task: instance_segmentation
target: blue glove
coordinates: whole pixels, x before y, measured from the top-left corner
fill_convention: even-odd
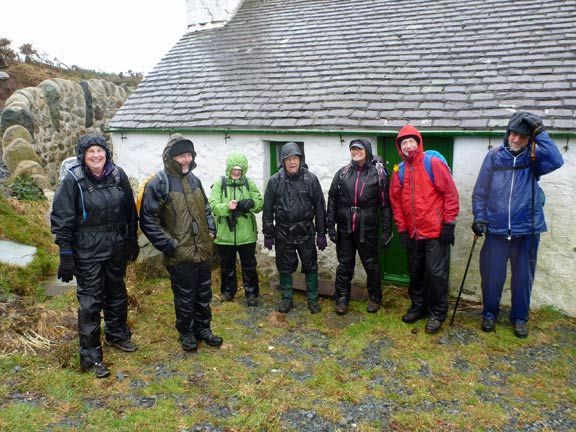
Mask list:
[[[487,233],[487,223],[485,222],[479,221],[475,221],[472,225],[472,229],[475,234],[480,237]]]

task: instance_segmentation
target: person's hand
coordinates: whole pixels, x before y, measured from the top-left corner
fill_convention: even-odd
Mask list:
[[[75,270],[75,262],[74,257],[71,251],[69,252],[60,252],[60,261],[57,274],[57,278],[62,280],[62,282],[68,283],[73,279]]]
[[[337,233],[335,229],[334,228],[330,228],[328,232],[330,240],[334,243],[336,244],[337,242]]]
[[[399,239],[400,243],[403,248],[408,249],[411,240],[409,235],[408,231],[401,231],[403,232],[399,232]]]
[[[543,122],[541,118],[535,114],[528,112],[527,112],[523,118],[523,121],[527,124],[528,124],[532,131],[532,135],[535,136],[537,135],[545,129]]]
[[[487,223],[482,221],[475,221],[472,225],[472,229],[475,235],[479,236],[480,237],[487,233]]]
[[[264,244],[265,248],[266,248],[271,251],[273,249],[274,243],[274,238],[265,238],[264,240]]]
[[[245,213],[249,212],[251,208],[253,208],[255,204],[254,200],[250,199],[243,199],[245,200],[240,200],[237,204],[237,209],[242,212],[246,212]]]
[[[392,232],[382,232],[380,240],[380,246],[382,249],[390,247],[393,236]]]
[[[230,201],[228,205],[228,209],[232,211],[236,209],[237,207],[237,201],[235,200],[231,200],[233,201]]]
[[[138,257],[140,250],[140,249],[137,238],[129,238],[126,245],[127,259],[130,261],[135,261]]]
[[[323,235],[319,234],[318,236],[317,234],[316,242],[317,248],[322,251],[327,248],[327,240],[325,235]]]
[[[177,242],[169,241],[163,252],[167,257],[171,258],[175,256],[177,246]]]
[[[454,245],[455,239],[455,224],[452,224],[444,223],[441,230],[440,237],[440,242],[443,244],[449,244]]]

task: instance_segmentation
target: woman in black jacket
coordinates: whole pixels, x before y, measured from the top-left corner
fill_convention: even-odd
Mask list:
[[[132,261],[137,258],[139,251],[137,240],[137,215],[132,188],[124,171],[113,163],[108,145],[103,135],[89,134],[79,138],[76,149],[77,165],[68,169],[55,195],[51,216],[51,227],[60,250],[60,263],[57,277],[67,283],[76,275],[77,286],[79,339],[80,345],[80,366],[83,371],[93,371],[98,379],[110,375],[110,370],[104,365],[101,344],[101,312],[103,311],[105,326],[105,344],[130,353],[138,348],[131,342],[131,331],[127,324],[127,313],[128,301],[124,278],[128,260]]]

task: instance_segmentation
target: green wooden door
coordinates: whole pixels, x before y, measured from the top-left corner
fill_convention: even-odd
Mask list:
[[[386,282],[396,284],[408,284],[409,280],[408,269],[408,265],[406,252],[401,246],[398,239],[398,232],[394,223],[394,236],[390,248],[381,252],[381,271],[382,279]],[[450,167],[452,167],[453,157],[453,137],[428,137],[423,133],[424,148],[426,149],[439,151],[446,159]],[[378,137],[378,154],[382,156],[387,162],[388,172],[392,173],[394,165],[401,161],[395,143],[395,137],[390,137]]]

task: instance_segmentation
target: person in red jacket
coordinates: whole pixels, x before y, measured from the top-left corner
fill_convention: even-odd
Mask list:
[[[448,287],[449,253],[450,244],[454,244],[454,233],[456,221],[459,211],[459,196],[448,166],[438,157],[425,156],[422,137],[419,131],[411,125],[406,125],[400,131],[396,139],[396,146],[404,164],[402,180],[396,165],[391,180],[390,197],[393,215],[399,234],[400,243],[407,250],[410,281],[408,291],[411,301],[411,306],[402,318],[405,323],[414,323],[430,314],[425,327],[426,333],[437,333],[446,319],[448,308]]]

